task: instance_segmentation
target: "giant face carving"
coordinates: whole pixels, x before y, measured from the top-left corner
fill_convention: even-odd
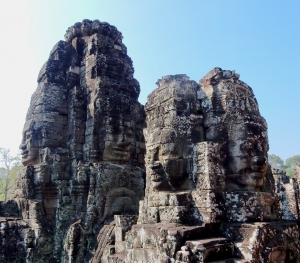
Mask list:
[[[23,135],[22,142],[19,147],[21,149],[22,159],[22,163],[24,166],[33,165],[39,164],[41,162],[40,157],[40,150],[48,147],[51,148],[57,148],[63,145],[65,139],[63,135],[65,128],[64,124],[55,123],[47,121],[37,121],[32,119],[26,120],[23,130]],[[45,114],[50,120],[51,117],[50,113],[49,115]]]
[[[19,147],[21,150],[22,160],[22,164],[25,166],[30,165],[34,165],[38,163],[39,163],[39,146],[38,131],[34,129],[34,123],[31,119],[25,123],[25,125],[23,131],[23,135],[22,142]]]
[[[192,81],[185,75],[175,75],[173,76],[166,76],[158,81],[158,88],[151,93],[148,97],[148,102],[145,107],[147,118],[147,126],[144,130],[146,141],[146,160],[147,186],[157,191],[187,190],[191,187],[189,178],[190,178],[193,159],[193,144],[203,140],[202,116],[199,110],[199,105],[197,99],[197,91],[199,87],[196,82]]]
[[[299,181],[300,177],[300,162],[298,162],[295,164],[294,171],[294,177],[298,179]]]
[[[103,161],[117,162],[124,163],[128,163],[131,159],[135,144],[134,123],[132,122],[125,122],[124,124],[117,127],[110,127],[106,130],[108,130],[107,138],[105,142],[105,147],[103,153]]]
[[[148,165],[150,173],[150,176],[153,188],[159,191],[166,190],[184,189],[188,187],[187,185],[188,177],[188,170],[187,168],[188,160],[183,158],[183,147],[184,141],[177,140],[174,137],[174,132],[166,129],[162,131],[160,142],[161,143],[150,146],[147,154],[148,158]],[[163,139],[168,137],[169,141],[171,138],[175,139],[174,142],[167,142]]]
[[[227,190],[245,190],[258,191],[263,184],[267,169],[267,154],[268,148],[267,129],[262,118],[260,122],[254,121],[249,121],[232,124],[229,134],[228,143],[228,147],[226,165]]]

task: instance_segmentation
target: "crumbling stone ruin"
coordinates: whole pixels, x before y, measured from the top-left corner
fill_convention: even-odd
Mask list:
[[[296,165],[294,177],[289,178],[282,171],[270,168],[267,162],[268,141],[266,120],[260,115],[258,104],[251,88],[239,79],[240,75],[233,71],[214,68],[197,83],[184,74],[165,76],[158,80],[157,87],[149,96],[145,107],[138,102],[140,89],[138,81],[133,77],[134,69],[122,40],[122,34],[113,26],[98,20],[84,20],[68,29],[64,41],[57,42],[38,76],[38,87],[32,97],[23,131],[23,140],[21,144],[23,168],[17,178],[11,200],[0,203],[0,262],[15,263],[63,263],[118,263],[249,262],[253,263],[266,262],[300,262],[299,223],[299,199],[300,163]]]

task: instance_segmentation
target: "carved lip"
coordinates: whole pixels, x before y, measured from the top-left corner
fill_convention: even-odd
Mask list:
[[[129,151],[123,148],[115,147],[113,147],[114,152],[113,150],[113,152],[117,155],[121,155],[125,156],[128,155]]]
[[[159,182],[163,180],[165,177],[165,172],[161,164],[159,163],[157,163],[150,166],[150,167],[152,171],[151,172],[151,181],[155,182]]]
[[[262,179],[264,176],[264,174],[260,172],[253,171],[253,172],[246,173],[246,175],[250,176],[255,179]]]
[[[27,157],[29,151],[27,150],[23,150],[25,151],[22,151],[21,156],[22,154],[22,158]]]
[[[151,181],[155,182],[159,182],[163,180],[164,179],[164,175],[162,174],[152,174],[151,177]]]
[[[232,174],[227,174],[226,177],[227,177],[234,181],[235,180],[236,180],[241,183],[246,184],[253,184],[261,183],[264,177],[264,175],[263,173],[255,172],[250,172],[246,173]]]
[[[262,173],[266,171],[267,167],[268,166],[264,164],[262,165],[252,165],[251,170],[252,168],[252,170],[251,174],[256,173]]]
[[[152,174],[163,174],[164,172],[164,170],[161,164],[153,164],[155,165],[150,165],[151,170],[153,171]]]
[[[249,176],[251,176],[253,181],[254,179],[258,184],[263,182],[263,180],[264,176],[261,174],[253,174],[253,173]]]

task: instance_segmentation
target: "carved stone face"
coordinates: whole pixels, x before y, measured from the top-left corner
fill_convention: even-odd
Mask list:
[[[183,146],[184,142],[176,139],[172,135],[173,133],[170,129],[161,135],[159,144],[154,144],[148,147],[148,154],[147,152],[148,159],[147,161],[148,171],[150,171],[150,177],[153,188],[159,191],[181,189],[185,189],[188,176],[187,167],[188,160],[183,158]],[[166,142],[164,138],[171,138],[171,137],[175,140],[172,142]]]
[[[299,162],[295,164],[294,171],[294,175],[299,181],[300,177],[300,162]]]
[[[82,34],[83,36],[87,36],[91,35],[92,31],[92,21],[85,19],[82,22],[81,28]]]
[[[110,128],[106,138],[104,151],[103,154],[103,161],[119,162],[124,163],[128,163],[131,158],[134,148],[135,139],[134,128],[132,123],[126,123],[123,125],[113,129]]]
[[[19,147],[21,150],[22,160],[22,164],[26,166],[29,165],[34,165],[38,163],[39,163],[39,141],[37,137],[37,132],[32,126],[31,128],[30,122],[26,123],[23,132],[23,137],[22,142]]]
[[[266,128],[261,125],[250,123],[241,123],[233,125],[229,137],[226,164],[227,190],[258,190],[263,184],[267,169],[267,159],[268,141]]]
[[[203,119],[199,102],[197,98],[197,91],[199,87],[197,83],[188,79],[187,75],[180,75],[166,76],[157,82],[158,88],[151,93],[148,97],[148,101],[145,106],[147,126],[144,130],[146,141],[146,162],[147,186],[157,191],[187,190],[191,187],[189,179],[193,160],[193,150],[194,144],[204,140],[203,131]]]
[[[92,28],[94,32],[97,32],[99,30],[100,26],[100,21],[98,20],[94,20],[92,24]]]
[[[289,249],[285,249],[284,247],[278,247],[271,252],[269,256],[269,261],[267,262],[274,263],[281,263],[292,262],[296,262],[297,253]]]
[[[79,183],[83,184],[87,183],[89,177],[90,171],[90,167],[87,165],[83,164],[79,164],[77,170],[77,179]]]
[[[71,27],[69,27],[64,36],[66,41],[69,42],[73,39],[73,26]]]

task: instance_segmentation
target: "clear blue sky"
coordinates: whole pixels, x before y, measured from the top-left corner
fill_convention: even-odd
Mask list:
[[[31,96],[37,86],[36,79],[40,68],[47,59],[54,44],[62,39],[67,28],[85,18],[109,22],[114,25],[123,33],[124,41],[135,68],[135,76],[141,86],[140,102],[144,104],[147,96],[156,86],[157,79],[165,75],[186,73],[191,79],[198,81],[213,67],[234,70],[241,75],[241,79],[253,88],[260,107],[261,114],[266,118],[269,127],[270,153],[278,155],[284,159],[300,153],[300,102],[300,89],[298,79],[300,75],[300,1],[254,0],[221,0],[217,1],[211,0],[150,0],[80,0],[28,0],[24,1],[10,0],[0,2],[0,19],[2,27],[0,49],[2,61],[0,74],[1,80],[0,93],[0,147],[10,148],[15,153],[21,140],[21,133]]]

